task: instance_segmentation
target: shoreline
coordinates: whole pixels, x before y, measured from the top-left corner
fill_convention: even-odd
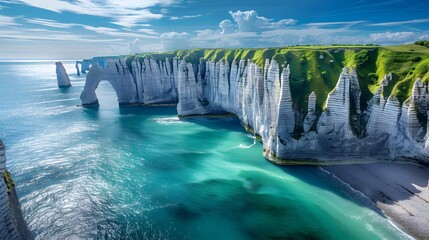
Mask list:
[[[372,201],[400,230],[417,239],[429,239],[429,168],[422,166],[411,164],[389,163],[373,163],[369,164],[361,164],[330,166],[322,166],[321,168],[364,195]]]

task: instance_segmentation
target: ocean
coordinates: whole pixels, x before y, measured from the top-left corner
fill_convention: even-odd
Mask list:
[[[328,173],[317,167],[284,167],[273,165],[262,157],[262,145],[245,132],[237,118],[215,119],[198,118],[181,120],[177,118],[177,110],[173,107],[118,107],[114,90],[107,82],[101,82],[96,92],[100,103],[99,109],[86,109],[79,106],[80,102],[79,96],[84,86],[85,75],[78,77],[72,61],[63,62],[71,78],[72,88],[62,89],[57,88],[54,61],[28,61],[24,62],[0,62],[0,137],[7,146],[8,167],[15,181],[25,219],[36,239],[263,239],[408,239],[407,235],[400,231],[363,196]]]

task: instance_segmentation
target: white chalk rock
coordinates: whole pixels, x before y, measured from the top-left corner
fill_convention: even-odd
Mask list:
[[[95,91],[98,85],[101,80],[107,80],[111,84],[115,91],[120,105],[125,105],[138,103],[138,97],[136,85],[134,79],[125,62],[121,60],[117,61],[110,61],[107,65],[105,69],[101,71],[97,63],[92,67],[88,73],[85,84],[84,89],[80,97],[83,105],[98,105],[98,100]]]
[[[363,158],[367,160],[391,160],[415,157],[424,159],[429,153],[429,134],[417,118],[427,117],[429,109],[427,84],[417,81],[413,88],[413,97],[400,106],[399,100],[392,96],[385,99],[384,90],[391,81],[392,75],[388,74],[383,78],[380,88],[375,92],[365,111],[361,114],[360,103],[361,93],[356,71],[352,69],[344,68],[335,87],[328,96],[325,110],[319,117],[316,113],[316,96],[314,92],[309,95],[307,115],[300,111],[294,111],[289,80],[290,70],[288,65],[281,73],[281,68],[275,60],[266,59],[263,68],[249,60],[234,61],[230,63],[224,60],[216,62],[202,60],[198,63],[191,64],[177,58],[161,60],[156,60],[149,58],[135,60],[129,63],[131,71],[124,61],[116,59],[106,63],[106,59],[98,58],[88,74],[87,81],[81,96],[83,104],[98,104],[95,90],[101,80],[109,81],[117,93],[119,103],[149,103],[178,102],[177,111],[180,116],[207,114],[217,114],[229,112],[236,114],[246,128],[262,140],[264,149],[264,156],[272,160],[280,161],[286,159],[307,161],[310,157],[313,161],[332,162],[341,159],[358,162]],[[104,68],[99,68],[97,62],[105,64]]]
[[[352,135],[350,128],[349,118],[350,114],[350,78],[349,69],[345,67],[339,77],[339,79],[335,88],[328,96],[327,104],[326,106],[327,110],[323,112],[319,120],[318,133],[324,135],[330,135],[334,138],[339,139],[350,139]]]
[[[305,133],[307,133],[312,129],[314,129],[316,124],[317,124],[317,120],[318,118],[316,114],[316,96],[315,92],[313,92],[309,95],[308,102],[308,111],[306,116],[304,120],[303,127]]]
[[[285,156],[287,150],[294,147],[287,146],[287,142],[291,139],[291,134],[293,133],[295,125],[295,119],[294,112],[292,106],[292,102],[290,90],[289,81],[290,70],[289,65],[283,70],[280,80],[281,80],[281,89],[277,107],[276,129],[275,134],[276,132],[275,142],[273,148],[275,145],[275,152],[276,156],[281,158]]]
[[[6,239],[17,240],[22,239],[18,232],[17,226],[15,220],[14,222],[15,218],[12,214],[10,207],[9,199],[7,191],[7,185],[3,177],[3,174],[6,169],[6,162],[5,147],[1,139],[0,142],[0,239]]]
[[[197,87],[198,87],[194,73],[192,64],[186,63],[183,59],[179,65],[178,69],[179,73],[179,82],[178,91],[179,95],[177,109],[179,116],[207,114],[206,108],[207,104],[203,100],[202,96],[198,96],[198,92]]]
[[[70,87],[71,85],[69,77],[62,63],[60,62],[56,62],[56,73],[58,86],[61,88],[62,87]]]
[[[419,122],[418,115],[424,116],[427,120],[427,111],[429,111],[429,92],[427,83],[424,82],[423,83],[419,77],[415,82],[413,86],[412,94],[410,104],[408,111],[408,123],[409,131],[413,139],[418,142],[423,142],[426,134],[423,124]]]

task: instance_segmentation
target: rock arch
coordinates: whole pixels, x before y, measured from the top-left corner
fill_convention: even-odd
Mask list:
[[[92,65],[92,61],[88,59],[84,59],[83,61],[76,61],[76,62],[75,66],[77,71],[77,75],[80,76],[80,73],[85,73],[90,70],[90,69]],[[80,64],[80,68],[79,70],[79,66]]]
[[[120,60],[121,61],[109,61],[106,67],[102,70],[98,64],[93,65],[87,75],[85,84],[84,89],[80,97],[83,106],[97,106],[99,105],[97,96],[95,92],[99,84],[103,80],[108,81],[112,86],[116,93],[117,98],[119,105],[130,105],[138,103],[138,99],[137,95],[136,86],[132,76],[127,66],[124,61]]]

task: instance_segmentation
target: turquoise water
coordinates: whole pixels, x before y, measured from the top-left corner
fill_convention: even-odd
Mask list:
[[[262,156],[262,146],[244,131],[237,119],[204,119],[178,120],[175,108],[118,108],[112,87],[106,83],[102,83],[97,91],[101,105],[99,109],[86,109],[75,106],[80,104],[79,96],[84,84],[84,77],[77,77],[72,62],[64,64],[71,77],[73,88],[61,89],[56,88],[55,67],[53,62],[4,63],[0,64],[0,136],[7,146],[8,165],[17,185],[17,190],[27,222],[37,239],[281,239],[406,239],[407,237],[373,209],[367,200],[317,167],[279,167],[269,163]]]

